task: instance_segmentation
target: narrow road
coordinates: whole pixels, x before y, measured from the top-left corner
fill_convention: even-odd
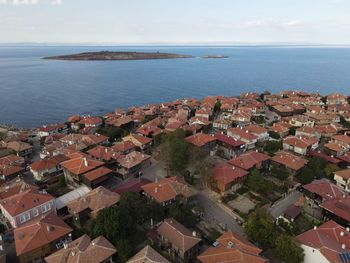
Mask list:
[[[291,205],[298,201],[298,200],[302,195],[302,193],[298,191],[294,191],[288,195],[283,199],[276,203],[268,209],[268,210],[273,217],[276,218],[283,214],[286,209]]]
[[[229,230],[231,230],[238,233],[242,235],[244,235],[244,231],[242,227],[235,221],[233,217],[219,206],[218,203],[210,198],[206,192],[202,191],[200,191],[197,198],[199,206],[202,206],[205,211],[204,217],[206,220],[220,224],[224,226]]]

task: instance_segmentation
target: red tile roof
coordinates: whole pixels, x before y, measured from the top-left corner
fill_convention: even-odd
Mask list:
[[[62,155],[58,155],[50,158],[47,158],[33,162],[30,166],[30,168],[34,171],[38,171],[49,170],[56,167],[58,165],[62,162],[67,160],[69,159],[65,156]]]
[[[216,141],[222,142],[229,145],[233,147],[239,147],[244,145],[246,144],[242,141],[231,137],[224,134],[220,134],[218,133],[214,135],[216,136],[214,137],[218,140]]]
[[[268,261],[259,255],[263,251],[258,248],[241,236],[231,231],[227,231],[221,236],[217,240],[218,244],[216,247],[212,246],[205,250],[202,254],[198,256],[199,261],[203,263],[217,263],[221,262],[230,263],[264,263]]]
[[[338,255],[342,253],[347,252],[350,246],[350,242],[349,233],[341,226],[331,220],[325,223],[319,227],[305,232],[295,238],[302,244],[313,248],[319,250],[328,261],[336,263],[342,263]],[[346,249],[341,248],[344,243]],[[343,232],[343,236],[342,237],[341,232]]]
[[[158,182],[150,183],[142,186],[142,188],[148,196],[151,196],[156,201],[160,203],[172,200],[176,198],[178,196],[190,197],[196,194],[196,192],[191,188],[185,184],[181,182],[179,178],[174,176],[175,177],[165,178],[163,179]]]
[[[325,200],[329,200],[342,197],[345,193],[344,189],[330,182],[329,180],[325,179],[321,179],[319,180],[315,180],[312,182],[303,186],[303,188],[312,193],[314,193],[320,196]]]
[[[112,173],[112,170],[107,168],[103,166],[96,169],[84,174],[84,177],[88,179],[90,182],[100,178],[104,176]]]
[[[304,167],[308,162],[307,160],[301,157],[295,155],[289,152],[281,151],[279,151],[270,159],[275,162],[283,165],[290,169],[295,170],[293,171],[298,171]]]
[[[58,217],[53,212],[45,217],[36,222],[30,223],[18,228],[14,229],[14,236],[17,256],[24,254],[49,244],[52,242],[64,237],[70,233],[72,229]]]
[[[228,161],[228,163],[234,166],[241,168],[245,170],[248,170],[261,163],[271,158],[267,155],[259,152],[253,151],[248,151],[250,152],[246,152],[235,158]]]
[[[158,233],[165,238],[177,248],[182,250],[184,252],[188,251],[190,249],[199,243],[202,239],[197,236],[192,234],[195,232],[192,232],[188,229],[172,218],[169,218],[164,220],[164,222],[160,225],[158,229]]]
[[[99,263],[104,262],[116,253],[116,249],[105,237],[101,236],[98,237],[93,240],[86,234],[68,244],[67,248],[63,248],[45,258],[45,262],[50,263],[88,263],[93,262]]]
[[[213,170],[213,177],[215,180],[220,182],[225,185],[229,184],[235,181],[240,178],[245,177],[248,173],[248,172],[240,168],[231,165],[226,162],[225,162],[218,164]]]
[[[196,134],[185,138],[185,139],[187,142],[192,144],[198,147],[202,147],[206,145],[208,143],[216,141],[216,138],[213,136],[208,135],[203,133],[198,133]]]
[[[54,199],[54,197],[47,193],[34,189],[31,188],[27,190],[14,195],[0,201],[0,202],[2,206],[12,217],[16,216],[33,208],[41,205],[50,201]]]
[[[135,255],[130,259],[126,262],[129,263],[171,263],[166,259],[149,245],[148,245],[141,250]]]
[[[321,204],[320,206],[326,210],[341,218],[342,218],[348,222],[350,222],[350,197],[348,196],[345,197],[336,199],[329,200]]]
[[[61,166],[68,170],[72,173],[78,175],[83,174],[90,171],[103,165],[105,163],[95,160],[85,157],[76,157],[78,158],[71,159],[61,163]]]
[[[125,192],[134,192],[138,193],[142,191],[142,186],[153,182],[145,178],[135,178],[131,180],[118,186],[113,191],[119,194],[121,194]]]

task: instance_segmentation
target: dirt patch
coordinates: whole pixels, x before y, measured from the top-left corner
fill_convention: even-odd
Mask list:
[[[244,195],[239,195],[237,198],[229,202],[228,204],[231,208],[236,209],[242,212],[243,213],[247,213],[256,206],[256,203]]]

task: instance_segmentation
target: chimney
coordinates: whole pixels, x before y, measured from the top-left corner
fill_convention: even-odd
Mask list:
[[[194,237],[198,236],[196,235],[196,231],[193,231],[192,234],[193,238]]]
[[[342,230],[340,233],[341,238],[342,236],[343,238],[345,234]]]
[[[65,241],[63,244],[64,249],[67,249],[68,247],[68,245]]]
[[[342,244],[342,249],[345,250],[346,249],[346,245],[344,244]]]
[[[347,227],[346,230],[348,232],[350,232],[350,227]]]
[[[315,227],[312,229],[317,230],[317,226],[313,226]]]
[[[158,192],[158,188],[156,187],[154,191],[155,191],[156,194]]]
[[[87,168],[88,165],[88,162],[86,157],[83,158],[84,164]]]

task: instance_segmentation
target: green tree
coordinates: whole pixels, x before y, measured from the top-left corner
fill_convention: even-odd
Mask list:
[[[325,178],[326,177],[330,179],[333,179],[333,176],[334,172],[338,171],[339,169],[337,165],[333,164],[328,164],[324,169]]]
[[[277,140],[281,138],[279,134],[280,133],[278,133],[274,131],[270,131],[268,132],[270,137],[274,139],[278,139]]]
[[[214,113],[216,113],[220,112],[221,108],[221,104],[222,105],[220,100],[218,98],[214,106]]]
[[[108,137],[110,141],[114,141],[121,138],[122,136],[126,134],[126,132],[122,129],[118,127],[110,126],[104,126],[106,127],[99,128],[97,131],[97,133],[104,135]]]
[[[247,220],[244,226],[246,233],[251,240],[260,244],[264,248],[274,247],[274,242],[277,236],[276,226],[275,225],[273,219],[266,211],[262,210],[257,210],[249,215]]]
[[[304,253],[302,248],[296,242],[291,236],[284,234],[282,234],[277,237],[275,244],[275,249],[277,254],[281,260],[287,263],[302,263],[304,259]]]
[[[192,211],[191,207],[187,205],[183,204],[184,205],[177,204],[173,204],[168,208],[168,213],[167,215],[168,217],[172,217],[178,221],[185,226],[191,228],[195,226],[197,222],[197,218]]]
[[[277,178],[282,181],[286,180],[289,176],[290,175],[288,171],[284,166],[276,165],[272,165],[271,168],[271,175]]]
[[[310,168],[308,167],[304,167],[301,171],[298,176],[299,180],[302,184],[306,184],[310,183],[315,179],[315,175],[314,171]]]
[[[127,239],[122,239],[124,240],[119,240],[116,245],[118,256],[119,261],[117,261],[123,263],[126,262],[132,255],[133,251],[132,247],[130,243]]]

